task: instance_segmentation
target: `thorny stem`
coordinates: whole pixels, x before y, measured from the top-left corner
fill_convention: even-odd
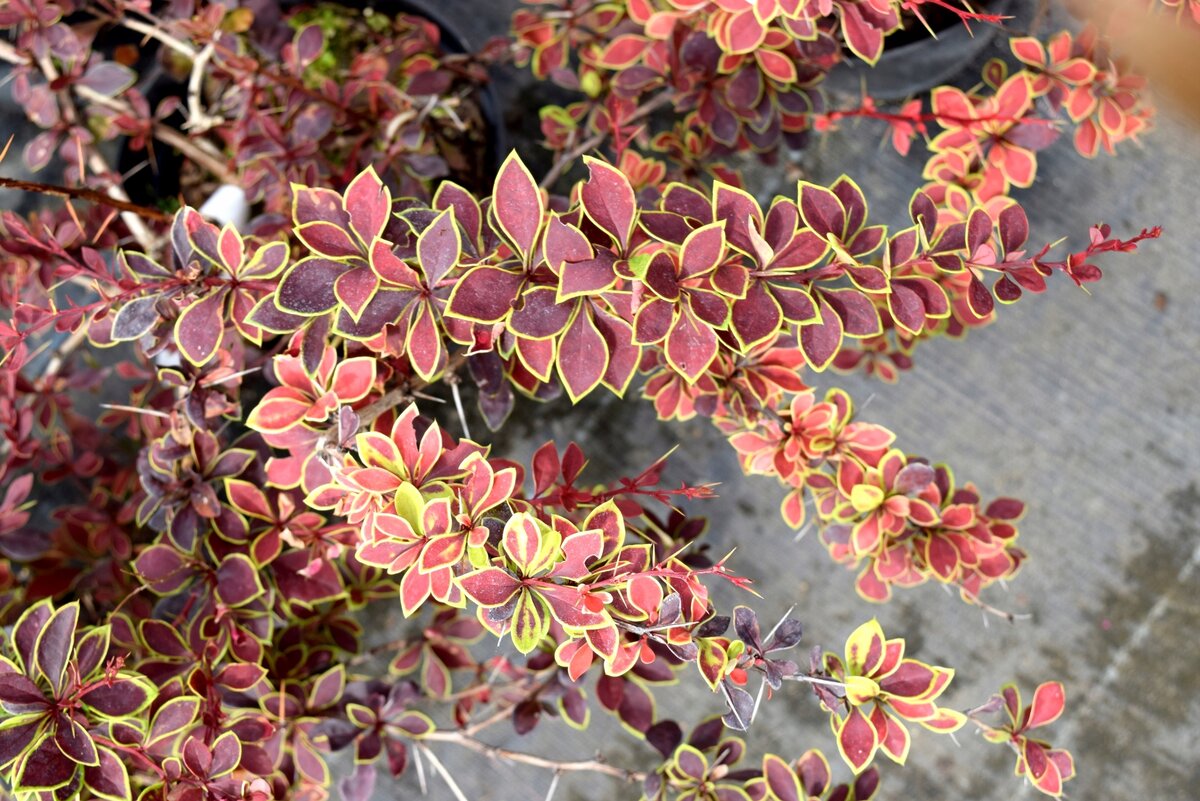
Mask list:
[[[133,31],[141,33],[149,39],[153,39],[175,51],[182,56],[190,60],[195,60],[198,52],[189,44],[172,36],[166,32],[164,26],[157,22],[153,24],[130,18],[123,18],[119,21],[123,26]]]
[[[831,687],[845,691],[846,686],[843,682],[802,673],[798,673],[790,676],[783,676],[785,680],[797,681]]]
[[[173,216],[158,210],[142,206],[87,187],[71,187],[4,177],[0,177],[0,188],[7,188],[69,199],[79,199],[106,206],[125,212],[135,214],[144,218],[162,222],[169,222]]]
[[[122,212],[121,217],[139,244],[148,252],[152,252],[157,238],[139,217],[130,212]],[[66,122],[73,127],[81,124],[81,116],[69,91],[61,89],[55,93]],[[102,176],[109,176],[112,172],[103,157],[93,145],[80,143],[79,147],[86,153],[87,166],[95,173]],[[34,61],[47,81],[53,85],[61,76],[47,53]],[[119,201],[130,203],[129,197],[119,185],[113,184],[107,188],[107,195]]]
[[[156,121],[150,129],[156,139],[178,150],[197,164],[210,172],[223,183],[233,183],[235,177],[225,164],[219,151],[208,142],[201,140],[192,140],[169,126]],[[90,103],[107,108],[118,113],[136,116],[128,104],[101,94],[85,86],[75,85],[71,88],[80,98]],[[8,42],[0,40],[0,61],[18,65],[28,65],[31,61]],[[155,219],[159,212],[135,206],[127,211]],[[123,202],[121,198],[110,191],[109,198],[115,202],[108,205]],[[96,190],[86,190],[90,193]]]
[[[557,761],[484,743],[462,732],[436,731],[425,736],[424,740],[452,743],[493,759],[529,765],[556,772],[593,772],[619,779],[629,783],[638,783],[645,780],[647,773],[622,768],[609,764],[599,757],[591,760],[573,761]]]

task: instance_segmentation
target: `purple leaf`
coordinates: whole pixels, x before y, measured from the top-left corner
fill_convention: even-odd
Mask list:
[[[281,310],[307,316],[321,314],[334,308],[339,304],[334,288],[337,278],[352,268],[348,264],[319,257],[309,257],[296,262],[287,272],[277,288],[276,303]]]
[[[221,288],[212,292],[185,308],[176,321],[174,332],[175,341],[181,353],[192,363],[198,366],[205,364],[215,355],[224,332],[224,308],[227,289]]]
[[[113,97],[119,94],[136,82],[137,76],[131,69],[115,62],[102,60],[93,62],[77,83],[107,97]]]
[[[87,732],[81,724],[73,718],[60,713],[56,719],[55,743],[65,756],[77,763],[85,765],[97,765],[99,761],[96,746]]]
[[[53,738],[47,735],[35,750],[24,761],[16,784],[24,791],[39,789],[52,790],[67,784],[74,777],[77,765],[60,751]]]
[[[6,766],[19,756],[32,744],[44,725],[45,717],[41,715],[32,715],[17,724],[17,718],[10,718],[5,722],[11,724],[0,729],[0,766]]]
[[[894,480],[894,491],[907,495],[918,493],[930,484],[935,478],[934,470],[929,465],[916,462],[907,465],[897,474]]]
[[[245,604],[262,594],[264,590],[258,575],[258,569],[247,555],[233,552],[223,559],[216,575],[216,594],[226,606],[235,607]]]
[[[47,166],[53,157],[54,153],[58,146],[60,135],[57,130],[51,130],[39,134],[27,143],[24,150],[23,157],[27,167],[32,172],[36,172]]]
[[[118,679],[102,683],[82,697],[84,704],[103,715],[117,718],[131,715],[145,706],[150,700],[149,690],[140,683],[126,679]]]
[[[370,763],[361,763],[356,765],[354,772],[347,776],[342,777],[338,782],[338,788],[342,801],[368,801],[372,798],[375,785],[377,772],[375,766]]]
[[[190,725],[200,711],[201,699],[193,696],[185,696],[178,698],[172,699],[159,708],[152,721],[149,734],[146,739],[146,743],[153,743],[162,739],[176,735]]]
[[[212,762],[208,772],[211,777],[219,777],[228,774],[238,766],[241,758],[241,744],[236,733],[227,730],[215,740],[211,748]]]
[[[139,577],[157,593],[168,594],[179,588],[194,575],[185,564],[184,559],[177,549],[167,544],[155,544],[143,551],[134,562],[134,568]]]
[[[514,730],[518,735],[525,735],[534,729],[539,721],[541,714],[541,705],[537,701],[527,700],[516,705],[513,710],[512,719]]]
[[[29,678],[19,673],[0,674],[0,705],[11,714],[15,715],[44,709],[51,704],[45,697],[42,690]]]
[[[84,782],[96,795],[111,801],[124,801],[132,797],[127,772],[125,766],[115,753],[105,748],[99,748],[98,753],[98,764],[84,768]]]
[[[38,640],[36,650],[36,659],[39,673],[48,679],[55,695],[59,695],[63,690],[67,663],[71,655],[79,613],[78,602],[59,608],[43,628]]]
[[[738,731],[744,731],[748,729],[753,719],[754,705],[754,697],[746,691],[725,681],[723,687],[726,693],[726,700],[731,712],[723,716],[722,720],[728,728]]]
[[[819,303],[821,322],[803,325],[800,329],[800,342],[802,350],[813,369],[819,371],[825,369],[832,361],[841,345],[843,330],[841,319],[825,299],[821,296]]]
[[[117,311],[113,322],[111,337],[117,341],[128,341],[138,339],[150,331],[156,323],[160,322],[161,316],[157,310],[158,295],[150,295],[134,299],[126,303]]]
[[[430,287],[435,287],[458,262],[461,254],[461,244],[458,226],[455,223],[454,212],[452,207],[441,213],[420,235],[417,242],[418,261]]]
[[[650,727],[644,734],[646,741],[660,753],[664,759],[669,759],[683,739],[682,731],[678,723],[672,720],[662,720]]]

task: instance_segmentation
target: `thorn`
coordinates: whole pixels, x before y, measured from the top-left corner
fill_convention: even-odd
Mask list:
[[[760,684],[759,690],[756,696],[754,705],[751,714],[751,720],[755,719],[757,716],[767,683],[765,676],[764,676]]]
[[[552,776],[552,779],[544,799],[544,801],[552,801],[553,796],[557,788],[561,773],[560,771],[555,771]]]
[[[423,760],[421,754],[421,750],[418,748],[414,750],[414,761],[416,766],[419,786],[422,796],[428,795],[428,789]]]
[[[464,793],[455,781],[453,777],[436,756],[427,746],[419,745],[416,750],[419,752],[424,752],[424,756],[428,758],[433,768],[442,778],[446,783],[457,801],[468,801]]]
[[[459,389],[459,380],[449,381],[454,402],[462,427],[465,439],[470,440],[471,436]]]
[[[170,419],[170,414],[155,410],[141,408],[127,405],[102,403],[99,407],[114,410],[126,411],[131,413],[148,415],[168,419]]]

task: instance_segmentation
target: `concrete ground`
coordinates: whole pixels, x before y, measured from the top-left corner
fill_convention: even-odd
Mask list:
[[[1058,677],[1067,685],[1068,712],[1047,734],[1075,754],[1078,774],[1066,794],[1081,801],[1197,798],[1200,775],[1200,452],[1200,272],[1197,268],[1200,135],[1169,108],[1162,108],[1157,129],[1114,159],[1084,160],[1064,141],[1042,154],[1037,186],[1018,195],[1033,222],[1033,243],[1070,237],[1069,244],[1081,248],[1089,225],[1103,220],[1124,235],[1158,223],[1166,233],[1134,255],[1105,259],[1105,278],[1088,295],[1059,279],[1048,293],[1001,309],[999,322],[961,342],[935,341],[919,349],[916,368],[891,387],[858,377],[821,376],[850,390],[868,417],[897,431],[901,448],[953,465],[960,479],[974,481],[986,496],[1013,495],[1028,502],[1020,540],[1032,558],[1010,588],[989,600],[1032,619],[1005,625],[931,586],[901,592],[888,606],[872,606],[854,596],[851,573],[832,564],[814,536],[795,542],[777,514],[780,489],[770,480],[743,478],[724,439],[706,423],[662,424],[637,400],[599,402],[574,410],[563,404],[532,410],[538,432],[518,421],[502,439],[513,455],[527,454],[550,435],[562,443],[576,438],[593,457],[595,480],[637,470],[678,442],[672,479],[722,482],[719,500],[707,504],[714,551],[739,546],[733,566],[754,579],[765,598],[755,604],[766,618],[792,607],[806,625],[805,643],[837,648],[855,625],[875,615],[889,634],[907,637],[912,655],[959,670],[945,703],[962,708],[976,705],[1005,682],[1016,680],[1028,693],[1038,682]],[[917,731],[908,766],[885,766],[880,798],[995,801],[1038,797],[1012,776],[1012,753],[965,733],[952,740]],[[905,160],[877,146],[883,132],[866,126],[837,133],[803,155],[801,163],[819,181],[847,172],[861,183],[882,221],[902,222],[907,199],[919,182],[920,158]],[[582,738],[550,721],[525,738],[495,735],[491,742],[563,759],[589,758],[597,748],[622,767],[652,766],[652,750],[626,736],[600,712]],[[801,689],[793,687],[765,707],[750,736],[751,747],[794,756],[814,745],[835,753],[824,715]],[[471,801],[542,797],[550,781],[545,771],[489,762],[444,746],[438,749]],[[719,699],[685,681],[664,694],[663,712],[698,717],[721,711]],[[637,791],[600,776],[564,777],[558,798],[598,799],[635,797]],[[454,14],[474,41],[502,30],[511,1],[469,5],[471,14]],[[525,87],[510,83],[505,89],[512,121],[536,119]],[[763,175],[757,190],[792,192],[776,170]],[[381,786],[379,797],[416,793],[416,780],[406,776],[396,791]],[[430,777],[429,798],[451,799],[447,786]]]

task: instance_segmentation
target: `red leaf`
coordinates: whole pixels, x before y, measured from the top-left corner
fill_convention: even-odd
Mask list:
[[[784,85],[790,85],[796,81],[797,75],[795,64],[780,52],[771,50],[761,49],[755,52],[755,57],[762,71],[775,82]]]
[[[541,192],[529,171],[513,150],[501,166],[494,183],[492,212],[502,232],[525,262],[529,262],[544,213],[543,199]]]
[[[642,36],[634,34],[624,34],[613,39],[598,58],[598,65],[610,70],[623,70],[637,62],[650,44],[649,40]]]
[[[756,200],[746,192],[717,181],[713,188],[712,213],[713,219],[725,222],[724,232],[727,242],[750,256],[755,257],[756,252],[749,230],[751,226],[758,228],[762,226],[763,220],[761,210]]]
[[[665,353],[670,364],[691,384],[695,383],[716,357],[719,343],[716,333],[712,327],[685,308],[669,332],[665,343]]]
[[[716,222],[697,229],[690,234],[682,245],[680,257],[680,278],[685,279],[707,274],[716,268],[725,255],[724,222]]]
[[[355,321],[359,320],[363,312],[374,297],[380,285],[380,281],[372,269],[365,265],[354,268],[337,277],[334,284],[334,292],[339,302]]]
[[[585,235],[576,226],[563,222],[559,215],[553,215],[549,221],[543,243],[543,256],[553,271],[560,271],[565,263],[580,262],[593,258],[594,252]]]
[[[443,181],[433,197],[433,208],[440,211],[452,208],[454,212],[454,220],[464,233],[469,244],[477,242],[481,234],[482,220],[482,213],[478,202],[471,193],[451,181]]]
[[[351,226],[363,244],[369,243],[382,234],[391,210],[391,197],[390,192],[377,175],[373,167],[367,167],[347,187],[344,196],[344,206],[350,218]]]
[[[988,288],[977,277],[972,276],[969,286],[967,298],[970,309],[978,318],[987,318],[994,309],[994,300]]]
[[[1046,725],[1058,719],[1062,714],[1065,704],[1065,690],[1060,681],[1042,683],[1036,690],[1029,711],[1028,719],[1024,724],[1023,728],[1030,729]]]
[[[606,342],[593,319],[589,306],[583,306],[578,312],[559,341],[558,372],[572,401],[576,401],[593,390],[602,380],[608,368],[609,353]]]
[[[880,681],[880,688],[890,694],[905,698],[918,698],[929,691],[934,682],[935,674],[928,666],[914,660],[904,660],[893,673]]]
[[[587,157],[585,161],[589,170],[589,178],[582,188],[581,199],[584,210],[593,222],[616,240],[622,252],[626,250],[633,229],[637,208],[633,190],[624,174],[617,169],[595,158]]]
[[[734,301],[731,312],[731,323],[733,331],[745,349],[749,349],[773,337],[778,331],[782,323],[782,314],[779,305],[767,290],[765,282],[755,281],[750,286],[744,298]]]
[[[869,64],[874,65],[882,55],[884,40],[883,31],[871,25],[863,16],[859,3],[838,4],[842,12],[842,32],[847,45],[856,55]]]
[[[524,282],[523,274],[489,266],[480,266],[469,271],[457,283],[449,299],[447,311],[450,315],[482,323],[495,323],[505,318],[510,312]]]
[[[876,730],[858,707],[854,707],[839,725],[837,738],[839,750],[847,763],[856,773],[862,771],[871,760],[878,746],[878,736]]]
[[[878,335],[882,329],[878,311],[869,297],[861,291],[854,289],[829,289],[821,292],[822,300],[832,307],[840,318],[846,335],[856,337],[868,337]]]
[[[800,182],[799,207],[806,225],[823,238],[830,235],[840,239],[846,234],[846,212],[836,194],[827,188],[806,182]]]
[[[343,198],[332,190],[323,188],[309,188],[293,184],[293,218],[297,226],[320,221],[332,223],[344,229],[349,227],[350,219],[343,206]]]
[[[257,407],[253,409],[247,419],[246,426],[264,433],[277,433],[285,431],[300,423],[312,406],[312,399],[290,387],[278,387],[269,391]]]
[[[757,49],[762,43],[766,35],[766,29],[756,16],[753,8],[748,8],[743,11],[732,16],[718,38],[722,45],[722,49],[731,54],[749,53]]]
[[[898,325],[907,331],[914,334],[920,333],[924,325],[925,317],[925,309],[920,296],[913,290],[898,282],[891,285],[891,292],[888,296],[888,306],[892,317]]]
[[[520,581],[511,574],[498,567],[490,567],[460,576],[459,582],[465,593],[481,606],[496,607],[506,604],[521,587]]]
[[[335,369],[330,384],[331,390],[342,404],[351,404],[364,398],[374,386],[376,375],[376,361],[374,357],[365,356],[342,360]]]
[[[441,331],[431,309],[431,304],[423,302],[418,305],[415,318],[411,320],[405,348],[411,364],[421,378],[428,381],[433,379],[440,370],[444,368],[448,356]]]

